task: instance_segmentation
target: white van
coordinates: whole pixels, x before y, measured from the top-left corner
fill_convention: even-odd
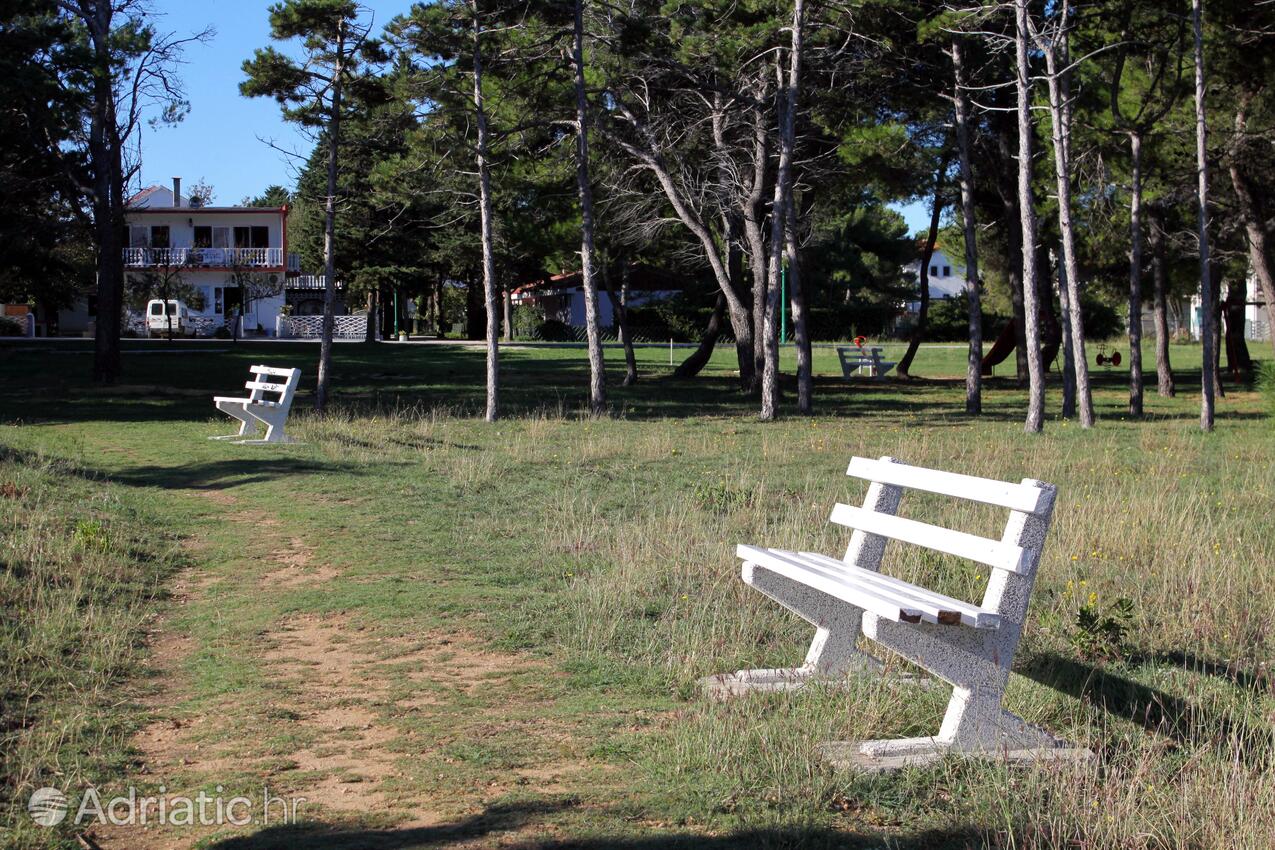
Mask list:
[[[148,337],[166,336],[169,330],[169,320],[171,316],[171,328],[173,336],[193,336],[195,332],[187,306],[181,301],[171,299],[167,301],[153,299],[148,302],[146,310],[146,328]],[[167,316],[164,310],[167,305]]]

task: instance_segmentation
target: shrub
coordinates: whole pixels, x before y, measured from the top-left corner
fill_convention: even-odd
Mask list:
[[[25,330],[23,323],[11,317],[0,316],[0,336],[10,337],[25,336]]]
[[[1094,298],[1083,292],[1081,298],[1082,317],[1086,338],[1093,341],[1110,340],[1125,334],[1125,320],[1118,309]]]
[[[962,292],[959,296],[949,299],[939,299],[931,302],[928,315],[929,327],[926,337],[927,341],[940,342],[960,342],[968,340],[968,296]],[[984,340],[995,339],[1007,318],[983,311],[982,316],[982,335]]]
[[[544,341],[555,342],[569,342],[575,340],[575,336],[570,327],[565,323],[555,319],[550,319],[541,323],[536,330],[536,338]]]
[[[525,304],[514,306],[511,317],[512,333],[515,338],[524,339],[532,339],[546,320],[544,308],[538,306]]]

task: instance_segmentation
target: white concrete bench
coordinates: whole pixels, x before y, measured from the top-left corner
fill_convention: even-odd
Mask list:
[[[879,669],[879,663],[855,647],[860,633],[954,686],[938,736],[824,744],[820,753],[836,765],[879,770],[933,761],[948,753],[981,754],[1022,760],[1051,756],[1087,756],[1000,708],[1052,514],[1056,491],[1052,485],[1028,479],[1014,484],[901,464],[887,457],[876,461],[854,457],[847,474],[871,481],[863,507],[836,504],[830,520],[854,529],[845,558],[740,545],[744,581],[815,625],[816,634],[802,667],[783,670],[751,670],[710,678],[706,684],[719,695],[758,690],[792,690],[812,680],[837,681],[850,672]],[[991,569],[981,604],[968,603],[878,572],[890,539],[978,562]],[[1009,518],[1000,541],[898,517],[902,494],[909,488],[1009,509]]]
[[[883,349],[879,347],[873,347],[868,349],[846,346],[838,346],[836,350],[843,370],[843,377],[848,380],[857,376],[866,376],[878,380],[884,380],[888,372],[897,364],[893,361],[885,361],[881,359]]]
[[[250,367],[251,378],[244,386],[250,391],[248,397],[213,397],[217,409],[241,422],[240,429],[237,434],[209,437],[214,440],[233,440],[240,444],[260,444],[292,442],[284,432],[284,426],[298,386],[301,373],[299,369],[258,365]],[[261,425],[266,429],[264,439],[253,439]]]

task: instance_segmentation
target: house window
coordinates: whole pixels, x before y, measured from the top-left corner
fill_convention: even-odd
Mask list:
[[[944,265],[942,276],[945,277],[949,277],[951,274],[951,267]]]
[[[146,226],[140,225],[130,225],[129,229],[130,247],[135,248],[142,248],[149,247],[149,230]]]
[[[214,287],[214,315],[224,315],[223,288],[221,287]]]
[[[170,247],[170,228],[166,225],[155,225],[150,228],[150,246],[154,248],[159,248],[164,249]]]
[[[935,264],[930,267],[930,276],[938,276],[938,268]]]
[[[234,248],[269,248],[269,228],[265,226],[252,226],[250,227],[234,227]]]
[[[195,226],[193,229],[193,248],[212,248],[212,228],[209,226]]]

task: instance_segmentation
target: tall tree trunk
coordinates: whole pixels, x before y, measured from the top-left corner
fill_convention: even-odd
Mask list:
[[[676,378],[686,378],[693,377],[699,373],[710,360],[717,340],[720,336],[723,320],[726,310],[726,297],[719,292],[706,329],[701,338],[698,348],[673,371],[672,376]]]
[[[1032,126],[1030,84],[1028,57],[1028,0],[1015,0],[1016,18],[1016,77],[1018,132],[1018,200],[1022,230],[1023,292],[1029,385],[1029,401],[1025,429],[1029,433],[1040,433],[1044,426],[1044,375],[1041,361],[1036,256],[1035,248],[1037,224],[1032,191]]]
[[[622,256],[618,265],[621,271],[621,289],[619,295],[615,292],[605,263],[602,270],[602,280],[610,302],[624,352],[626,370],[622,385],[631,386],[637,382],[638,376],[634,348],[628,322],[627,308],[629,297],[629,265],[626,259]]]
[[[741,216],[749,258],[754,336],[758,342],[754,355],[758,379],[764,373],[764,346],[760,343],[765,337],[765,311],[768,286],[768,264],[762,226],[765,191],[770,153],[770,135],[764,111],[759,104],[765,95],[765,87],[759,83],[754,93],[756,100],[750,110],[753,134],[752,177],[741,205]]]
[[[1241,168],[1236,150],[1233,150],[1229,160],[1229,171],[1241,218],[1244,224],[1250,264],[1261,290],[1267,313],[1270,343],[1275,347],[1275,271],[1272,266],[1266,223],[1265,212],[1252,190],[1249,180]],[[1251,94],[1246,92],[1236,113],[1235,120],[1236,148],[1242,143],[1247,131],[1247,115]]]
[[[466,306],[465,339],[470,340],[480,340],[484,338],[485,330],[485,317],[483,307],[483,294],[479,287],[479,279],[482,275],[481,267],[470,270],[469,279],[466,283]]]
[[[1215,255],[1211,261],[1210,276],[1213,309],[1212,320],[1212,337],[1214,341],[1214,350],[1213,369],[1215,393],[1217,398],[1225,398],[1226,394],[1221,365],[1223,345],[1223,322],[1224,304],[1221,293],[1224,282],[1220,266],[1220,262]]]
[[[766,312],[766,361],[762,384],[761,420],[770,421],[778,416],[779,388],[778,308],[780,279],[787,225],[788,205],[792,197],[796,113],[798,108],[804,22],[804,0],[794,0],[788,68],[786,80],[781,65],[776,65],[778,84],[777,98],[780,148],[771,218],[770,250]]]
[[[1060,371],[1062,379],[1062,417],[1068,419],[1074,418],[1076,414],[1076,380],[1075,355],[1072,343],[1070,290],[1067,285],[1065,265],[1060,263],[1058,270],[1058,292],[1061,311],[1061,334],[1062,362]],[[1050,295],[1052,301],[1052,291]]]
[[[966,382],[966,413],[981,414],[982,323],[980,283],[978,262],[973,181],[969,133],[969,102],[965,87],[960,38],[952,43],[951,54],[953,62],[955,85],[954,98],[964,240],[968,306],[969,310],[969,343]]]
[[[1252,360],[1245,338],[1245,319],[1244,314],[1246,303],[1245,288],[1243,284],[1229,283],[1227,289],[1227,296],[1224,302],[1225,334],[1225,345],[1227,361],[1227,369],[1233,381],[1240,382],[1252,369]]]
[[[584,0],[575,0],[573,55],[576,110],[576,127],[577,181],[582,218],[581,241],[581,270],[585,305],[588,357],[590,365],[590,409],[596,416],[606,411],[606,399],[604,359],[599,326],[597,288],[594,270],[594,211],[589,166],[589,150],[587,112],[588,107],[585,83],[583,50],[584,34]]]
[[[1078,414],[1082,428],[1093,427],[1095,416],[1085,346],[1085,336],[1080,296],[1079,263],[1077,258],[1072,213],[1070,138],[1070,59],[1067,47],[1068,32],[1067,11],[1070,7],[1064,2],[1058,42],[1044,52],[1046,62],[1059,210],[1059,218],[1068,301],[1069,332],[1075,375]]]
[[[1141,215],[1142,199],[1142,132],[1135,129],[1129,133],[1132,170],[1130,205],[1130,251],[1128,335],[1129,339],[1129,412],[1131,416],[1142,417],[1144,410],[1142,340],[1142,283],[1143,241]]]
[[[118,142],[109,42],[112,12],[110,4],[101,4],[84,17],[94,54],[93,97],[89,115],[88,160],[92,173],[92,223],[96,245],[97,313],[94,322],[94,344],[93,381],[112,384],[120,375],[120,340],[123,304],[122,221],[117,221],[114,197],[122,180],[122,159],[116,149]]]
[[[724,259],[723,269],[733,291],[743,283],[743,265],[740,246],[743,215],[728,204],[720,204],[720,244]],[[717,177],[718,183],[717,190],[722,197],[730,197],[736,175],[730,165],[733,160],[733,150],[728,145],[725,128],[728,108],[724,94],[718,90],[713,93],[712,134],[718,160]],[[747,351],[736,344],[742,384],[745,375],[749,376],[745,391],[751,393],[757,389],[762,367],[760,356],[761,327],[757,324],[758,314],[754,308],[749,318],[752,343]],[[745,363],[745,354],[752,358],[752,364]],[[745,302],[741,301],[741,306],[747,309]]]
[[[928,313],[930,304],[929,281],[929,266],[936,244],[943,205],[942,198],[945,176],[948,165],[948,155],[945,150],[936,174],[930,222],[919,268],[920,302],[917,321],[910,336],[908,348],[896,367],[896,372],[903,377],[910,377],[910,369],[920,345],[928,330]]]
[[[1193,0],[1192,7],[1194,46],[1196,141],[1197,168],[1198,238],[1200,263],[1201,295],[1202,385],[1200,427],[1204,432],[1212,431],[1214,426],[1216,357],[1215,353],[1213,288],[1211,282],[1211,274],[1209,232],[1206,94],[1203,42],[1203,21],[1202,0]]]
[[[1006,265],[1010,291],[1012,324],[1015,341],[1015,359],[1017,383],[1021,387],[1028,387],[1029,377],[1026,337],[1026,314],[1024,306],[1022,224],[1022,212],[1019,201],[1019,189],[1015,174],[1008,166],[1018,158],[1011,144],[1008,124],[1002,124],[998,127],[997,140],[1000,163],[1004,166],[999,171],[998,188],[1002,203],[1002,219],[1006,234]]]
[[[798,405],[799,414],[808,415],[813,412],[813,392],[812,349],[809,331],[805,296],[801,280],[798,244],[797,216],[794,201],[790,195],[787,204],[787,226],[785,252],[788,265],[788,280],[794,330],[794,337],[797,359]]]
[[[375,342],[376,338],[378,312],[377,308],[378,290],[373,287],[368,290],[366,302],[366,320],[365,343],[370,343]]]
[[[444,297],[445,281],[441,274],[435,283],[434,305],[435,315],[435,326],[437,338],[441,339],[445,337],[444,326],[445,315],[444,306]]]
[[[97,313],[94,324],[94,342],[93,381],[113,385],[121,375],[120,337],[122,328],[124,277],[123,263],[124,197],[122,147],[117,120],[111,56],[111,35],[113,3],[98,3],[94,10],[82,12],[91,39],[94,56],[93,94],[88,141],[89,161],[92,171],[92,198],[93,226],[97,248]]]
[[[471,0],[473,19],[473,95],[477,133],[477,150],[476,154],[479,182],[482,271],[486,309],[486,337],[487,345],[486,368],[486,398],[485,421],[495,422],[499,416],[499,330],[498,297],[494,258],[493,222],[489,166],[489,132],[485,107],[482,70],[481,39],[481,22],[477,0]]]
[[[323,243],[325,275],[324,288],[324,309],[321,329],[319,366],[314,408],[319,414],[326,410],[330,390],[331,362],[335,316],[336,285],[335,246],[336,204],[345,48],[344,32],[345,20],[338,22],[337,50],[331,87],[331,109],[328,122],[328,139],[324,234]]]
[[[1172,397],[1176,394],[1170,359],[1170,336],[1167,312],[1167,276],[1162,211],[1153,205],[1150,226],[1150,246],[1152,254],[1152,271],[1154,295],[1154,320],[1156,336],[1157,393],[1163,397]]]
[[[512,293],[508,285],[502,288],[502,308],[503,318],[502,325],[504,338],[506,342],[512,342],[514,329],[513,326],[513,316]]]

